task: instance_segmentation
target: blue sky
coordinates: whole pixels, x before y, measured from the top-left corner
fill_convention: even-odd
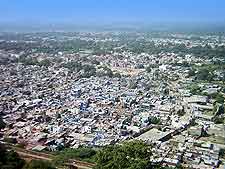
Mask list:
[[[162,22],[225,22],[225,0],[0,0],[0,23],[8,22],[9,23],[26,23],[24,24],[35,23],[39,24],[48,23],[118,23],[127,23],[131,22],[135,23],[139,22],[143,23]]]

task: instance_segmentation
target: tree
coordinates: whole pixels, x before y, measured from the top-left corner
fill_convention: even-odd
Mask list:
[[[179,115],[177,116],[184,116],[185,114],[184,106],[183,108],[178,110],[177,114]]]
[[[160,118],[154,117],[155,116],[149,118],[149,123],[152,124],[160,124],[160,120],[161,122]]]
[[[97,69],[99,69],[98,72],[98,74],[96,74],[100,77],[103,76],[107,76],[111,78],[112,77],[114,76],[113,72],[109,67],[105,66],[101,66]],[[117,75],[121,76],[119,74],[119,73]]]
[[[146,69],[146,70],[149,74],[152,70],[151,66],[147,66]]]
[[[224,103],[224,96],[221,94],[217,94],[215,100],[216,98],[216,102],[222,104]]]
[[[67,162],[71,159],[76,159],[89,162],[93,162],[94,160],[94,156],[96,155],[96,151],[94,149],[83,147],[76,149],[66,149],[62,151],[57,155],[53,161],[54,164],[58,166],[60,166]]]
[[[112,76],[116,78],[121,78],[122,77],[120,73],[117,72]]]
[[[212,74],[208,68],[203,68],[199,70],[197,74],[197,79],[200,80],[204,80],[211,81],[213,77]]]
[[[3,141],[8,143],[15,144],[17,143],[17,139],[13,137],[4,137]]]
[[[24,64],[25,65],[38,65],[39,63],[37,59],[35,58],[28,57],[22,56],[18,59],[18,62],[20,62]]]
[[[143,64],[139,64],[134,68],[140,69],[144,69],[144,65]]]
[[[45,60],[41,60],[38,64],[39,66],[43,66],[48,67],[52,64],[51,63],[49,59],[43,59]]]
[[[46,161],[38,160],[32,160],[24,166],[23,169],[56,169],[56,168],[52,166],[52,164]]]
[[[222,115],[218,116],[215,116],[213,119],[214,123],[217,124],[223,124],[224,122],[224,116]]]
[[[215,115],[215,116],[219,116],[224,114],[224,104],[220,104],[216,103],[215,105],[214,103],[213,112]]]
[[[15,152],[11,150],[9,151],[8,152],[3,144],[0,144],[0,168],[3,169],[21,169],[25,163],[25,161],[21,159],[20,159],[19,155]]]
[[[100,65],[100,62],[99,61],[94,59],[94,60],[91,61],[91,63],[96,65]]]
[[[62,66],[69,69],[69,70],[74,71],[80,71],[82,68],[82,64],[79,62],[72,61],[70,62],[64,63]]]
[[[128,85],[129,89],[136,89],[137,87],[137,82],[135,81],[129,81],[129,87]]]
[[[83,72],[82,77],[87,78],[92,77],[90,76],[95,76],[96,74],[96,70],[95,66],[91,65],[83,65],[84,74]]]
[[[189,70],[188,75],[188,77],[195,76],[196,75],[195,71],[196,73],[196,69],[192,68],[194,69]]]
[[[148,145],[141,141],[135,141],[131,142],[125,142],[124,144],[120,145],[108,146],[99,151],[96,156],[96,164],[95,168],[98,169],[114,169],[112,168],[121,169],[144,169],[151,165],[149,158],[150,158],[152,154],[151,151],[151,146]]]
[[[192,85],[190,88],[190,92],[195,95],[198,94],[202,93],[201,92],[201,88],[197,85]]]
[[[222,158],[224,157],[225,153],[225,149],[220,149],[219,153],[219,157]]]
[[[169,88],[165,88],[163,91],[163,94],[167,96],[168,96],[170,92]]]
[[[6,126],[6,125],[1,116],[0,117],[0,130],[5,128]]]

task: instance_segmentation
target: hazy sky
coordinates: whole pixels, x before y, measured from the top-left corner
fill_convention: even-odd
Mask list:
[[[225,0],[0,0],[0,23],[23,23],[27,24],[32,23],[40,24],[49,23],[111,23],[121,22],[119,23],[132,22],[140,22],[144,23],[159,22],[200,22],[225,22]]]

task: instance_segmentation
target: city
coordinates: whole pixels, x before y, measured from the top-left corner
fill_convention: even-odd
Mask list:
[[[124,141],[140,140],[153,145],[151,162],[174,167],[181,164],[187,168],[204,168],[219,167],[224,159],[224,154],[220,154],[225,148],[224,106],[225,78],[224,64],[225,42],[225,36],[207,36],[176,34],[166,34],[167,38],[158,34],[106,32],[98,33],[60,33],[14,34],[10,35],[2,33],[0,37],[1,71],[1,106],[2,118],[7,125],[1,131],[2,141],[23,145],[27,150],[48,151],[57,151],[67,147],[72,148],[77,148],[81,146],[90,147],[101,147],[120,143]],[[126,42],[122,39],[124,35],[126,35]],[[205,51],[207,47],[207,54],[198,51]]]
[[[0,169],[225,169],[225,0],[220,0],[81,0],[12,0],[0,0]]]

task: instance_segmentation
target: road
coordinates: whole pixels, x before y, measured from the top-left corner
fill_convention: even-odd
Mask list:
[[[55,156],[54,155],[41,152],[37,152],[29,150],[27,150],[13,146],[13,145],[6,144],[6,146],[15,151],[20,155],[20,157],[25,159],[29,161],[29,160],[36,159],[40,160],[51,161],[53,160]],[[74,166],[78,168],[79,169],[92,169],[95,165],[96,164],[81,161],[77,160],[73,160],[75,159],[71,160],[70,161],[70,162],[64,165],[70,166]]]

